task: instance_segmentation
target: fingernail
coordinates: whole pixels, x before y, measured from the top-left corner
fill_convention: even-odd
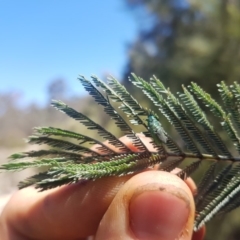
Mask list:
[[[155,190],[142,192],[133,196],[129,206],[130,222],[130,226],[133,233],[139,240],[152,240],[156,239],[161,240],[172,240],[178,238],[183,230],[187,222],[190,212],[189,199],[187,194],[182,190],[174,187],[169,191],[162,187]]]

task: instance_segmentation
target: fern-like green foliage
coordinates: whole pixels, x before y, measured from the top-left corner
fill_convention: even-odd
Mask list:
[[[137,150],[132,150],[113,134],[91,119],[60,101],[53,101],[52,106],[79,122],[89,129],[97,132],[99,136],[108,141],[116,150],[93,138],[82,134],[52,127],[36,127],[34,135],[29,137],[28,142],[32,144],[42,144],[50,146],[49,150],[41,150],[12,154],[9,163],[0,166],[0,171],[15,171],[33,167],[48,167],[46,171],[33,176],[19,183],[20,188],[34,185],[41,190],[52,188],[66,184],[73,183],[83,180],[93,180],[107,176],[119,176],[138,172],[159,163],[159,170],[170,171],[181,164],[187,162],[177,175],[184,179],[200,168],[206,161],[210,162],[206,171],[198,185],[198,191],[195,197],[196,207],[196,215],[194,231],[198,229],[215,215],[229,212],[240,205],[240,160],[239,156],[240,146],[239,132],[240,128],[240,85],[236,82],[229,86],[222,82],[217,85],[222,100],[221,104],[217,102],[197,84],[193,83],[187,87],[182,86],[184,92],[176,94],[171,93],[170,89],[166,88],[161,81],[154,77],[148,82],[133,74],[129,80],[146,95],[158,109],[159,113],[155,113],[151,110],[143,108],[133,96],[115,78],[109,78],[107,84],[94,76],[89,80],[80,75],[79,81],[86,90],[113,120],[117,128],[130,139]],[[140,125],[144,130],[144,135],[150,137],[155,150],[150,151],[136,132],[133,125]],[[172,126],[184,144],[175,141],[164,128],[161,119],[165,117]],[[215,129],[217,122],[223,128],[225,142]],[[91,149],[90,145],[97,145],[96,150]],[[22,161],[31,158],[35,161]],[[205,113],[200,106],[204,107]]]

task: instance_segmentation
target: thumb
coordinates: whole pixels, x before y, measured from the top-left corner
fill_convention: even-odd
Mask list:
[[[156,240],[172,240],[180,238],[184,240],[190,240],[192,235],[195,208],[191,191],[185,183],[175,175],[166,172],[156,171],[148,171],[136,175],[126,182],[116,195],[101,221],[96,235],[96,239],[117,239],[115,240],[122,239]]]

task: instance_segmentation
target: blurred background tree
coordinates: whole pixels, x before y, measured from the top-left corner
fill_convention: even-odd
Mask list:
[[[240,0],[234,0],[149,0],[125,0],[127,5],[134,15],[139,24],[139,32],[137,40],[129,46],[129,58],[124,77],[125,84],[128,84],[127,78],[132,71],[145,79],[149,78],[154,74],[170,87],[172,90],[179,90],[182,84],[187,84],[192,81],[196,82],[204,86],[206,90],[216,95],[215,86],[219,81],[224,80],[227,82],[238,81],[240,74],[240,69],[239,65],[240,55]]]

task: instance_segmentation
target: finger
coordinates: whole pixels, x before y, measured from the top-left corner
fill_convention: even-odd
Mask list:
[[[148,149],[150,151],[156,151],[156,150],[151,143],[152,141],[152,139],[148,137],[146,137],[142,134],[139,134],[139,136],[141,140],[145,145]],[[192,179],[188,177],[185,181],[186,185],[187,184],[191,191],[193,195],[195,195],[197,191],[197,187],[195,183]],[[132,144],[132,140],[127,137],[128,136],[124,136],[119,139],[126,144],[132,151],[137,151],[137,148]],[[175,174],[182,170],[179,168],[177,168],[170,172],[174,174]],[[158,164],[153,168],[156,170],[160,169]],[[106,141],[106,145],[110,147],[111,145],[107,142]],[[114,148],[112,149],[115,151],[118,149]]]
[[[28,188],[17,192],[11,199],[5,208],[1,216],[0,220],[2,219],[2,225],[7,226],[11,228],[9,232],[17,232],[18,235],[24,235],[24,239],[37,237],[44,239],[75,239],[81,237],[85,237],[94,234],[103,215],[118,190],[131,176],[105,178],[93,181],[75,184],[38,193],[34,188]],[[133,150],[135,149],[129,138],[123,136],[122,140]],[[107,141],[106,145],[110,147],[110,145]],[[93,149],[97,149],[96,144]],[[112,145],[111,147],[116,151]]]
[[[195,210],[193,198],[190,190],[184,182],[176,176],[167,172],[155,171],[147,171],[134,176],[122,187],[110,205],[101,222],[96,235],[96,239],[141,239],[159,239],[170,240],[180,238],[184,240],[191,240]]]
[[[118,139],[127,146],[131,151],[135,152],[139,152],[139,150],[137,146],[133,145],[133,141],[131,137],[124,136]],[[143,143],[147,148],[150,151],[156,151],[157,149],[153,147],[152,143],[152,139],[143,135],[144,134],[137,134],[140,138]],[[121,152],[121,150],[119,150],[119,148],[109,143],[111,142],[105,140],[104,145],[108,147],[114,151],[117,152]],[[95,144],[91,149],[98,151],[98,149],[99,145]]]
[[[106,210],[119,189],[131,176],[126,176],[122,177],[103,178],[96,181],[90,181],[83,184],[79,183],[61,187],[57,189],[49,190],[42,192],[38,192],[33,188],[27,188],[15,193],[5,208],[1,216],[3,226],[8,226],[8,232],[15,232],[24,239],[48,239],[55,240],[60,239],[69,240],[82,238],[96,233],[96,230],[101,219]]]
[[[193,235],[192,240],[203,240],[206,232],[206,229],[204,225],[203,227],[198,230],[198,231],[193,233]]]

